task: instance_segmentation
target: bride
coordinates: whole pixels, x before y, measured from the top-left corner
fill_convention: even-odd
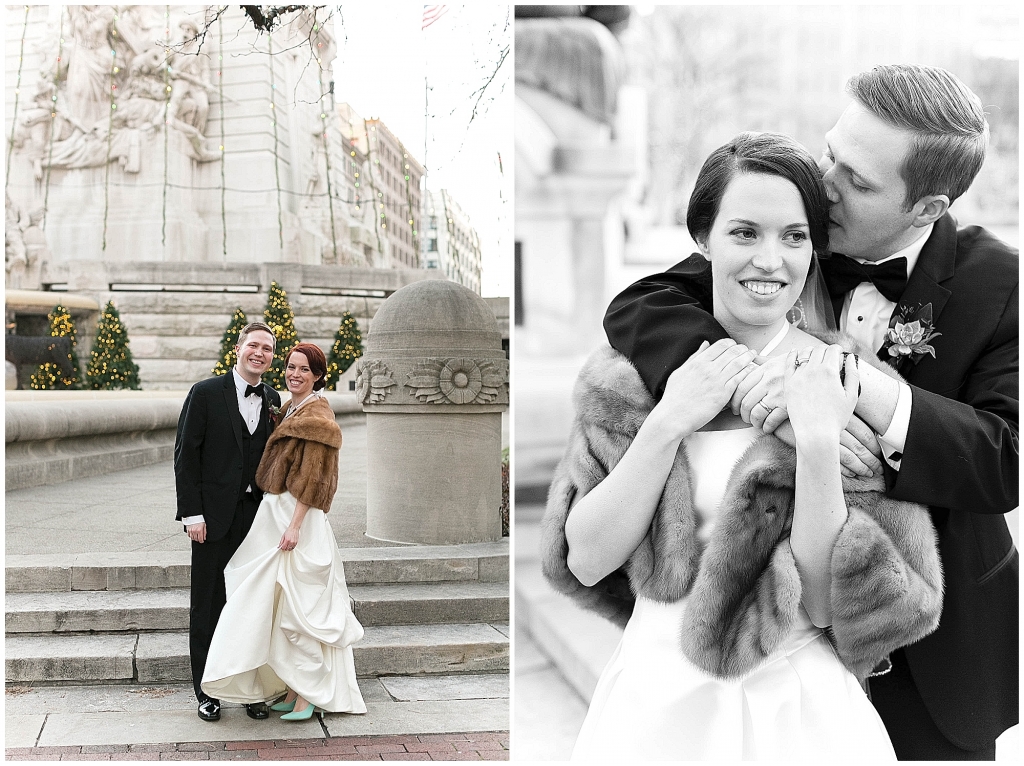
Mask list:
[[[858,366],[870,361],[814,337],[786,320],[815,267],[813,254],[827,249],[828,204],[813,157],[785,135],[745,133],[711,154],[700,172],[687,214],[687,226],[709,264],[715,316],[732,337],[702,348],[670,376],[662,400],[655,405],[635,369],[615,350],[602,348],[585,363],[573,392],[577,413],[568,449],[554,477],[543,526],[543,568],[555,587],[626,628],[598,684],[572,757],[583,760],[819,759],[824,760],[896,759],[886,731],[859,684],[890,652],[935,630],[942,604],[942,582],[935,535],[925,507],[885,498],[882,478],[842,479],[838,443],[858,401]],[[773,436],[762,436],[725,408],[755,357],[786,357],[785,400],[796,450]],[[784,402],[761,402],[768,411]]]
[[[202,690],[211,697],[246,703],[269,701],[286,694],[285,699],[270,709],[285,712],[284,720],[308,720],[317,708],[332,712],[366,713],[366,708],[357,685],[351,645],[363,637],[363,628],[352,613],[342,563],[334,535],[326,516],[337,487],[341,435],[330,406],[319,392],[325,386],[326,360],[322,351],[313,344],[299,343],[285,356],[286,380],[292,398],[269,438],[256,475],[257,484],[266,493],[249,532],[225,569],[226,603],[215,631],[202,681]]]

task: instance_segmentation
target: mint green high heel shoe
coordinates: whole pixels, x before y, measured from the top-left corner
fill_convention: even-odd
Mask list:
[[[270,706],[270,710],[278,712],[289,712],[293,711],[295,704],[297,698],[287,702],[283,701]]]
[[[304,710],[300,711],[294,711],[281,716],[281,720],[295,721],[306,720],[310,719],[317,708],[313,703],[309,702]]]

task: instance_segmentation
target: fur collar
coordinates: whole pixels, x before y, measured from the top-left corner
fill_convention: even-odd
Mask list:
[[[324,398],[315,398],[298,409],[294,415],[281,418],[276,425],[268,443],[285,438],[296,438],[317,442],[339,450],[342,442],[341,432],[335,420],[333,410]],[[283,414],[287,415],[293,403],[289,402]]]
[[[555,588],[621,625],[628,621],[636,595],[667,603],[690,597],[680,635],[680,649],[695,665],[718,677],[738,677],[753,670],[780,646],[794,624],[800,605],[801,586],[789,542],[795,473],[795,451],[773,436],[757,438],[733,470],[706,551],[698,544],[689,465],[684,445],[678,450],[648,534],[625,566],[590,588],[584,586],[568,570],[564,524],[573,502],[598,484],[619,461],[655,404],[637,372],[622,355],[606,346],[594,353],[583,367],[574,389],[575,419],[566,453],[556,470],[542,527],[542,570]],[[942,581],[935,533],[926,507],[886,498],[882,478],[843,480],[849,514],[833,555],[833,635],[839,657],[858,677],[865,677],[888,652],[929,634],[937,625],[942,603]],[[869,353],[861,361],[876,362]]]

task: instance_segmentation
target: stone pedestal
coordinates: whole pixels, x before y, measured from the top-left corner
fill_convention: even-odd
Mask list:
[[[383,303],[370,325],[365,354],[358,365],[356,393],[367,416],[367,535],[376,539],[417,544],[452,544],[498,540],[501,535],[499,510],[501,501],[500,471],[501,413],[508,407],[508,367],[494,315],[482,298],[466,288],[450,282],[426,281],[401,288]]]

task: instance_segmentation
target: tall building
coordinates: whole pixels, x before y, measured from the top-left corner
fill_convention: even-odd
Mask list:
[[[346,176],[354,201],[353,211],[372,233],[367,246],[376,248],[375,266],[420,268],[420,222],[422,214],[421,179],[424,174],[424,168],[380,119],[365,119],[356,113],[348,103],[342,103],[336,107],[341,123],[341,132],[349,144],[349,165]]]
[[[482,257],[479,236],[472,226],[468,216],[446,190],[428,191],[427,221],[428,225],[424,267],[439,269],[451,280],[471,289],[479,294],[481,290]]]

